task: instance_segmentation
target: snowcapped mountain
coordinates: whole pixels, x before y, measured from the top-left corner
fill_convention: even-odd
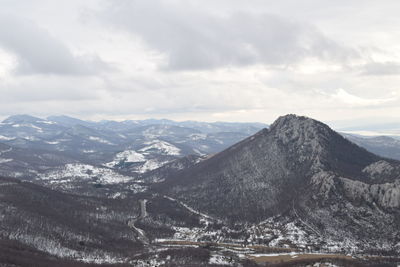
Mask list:
[[[34,117],[27,115],[14,115],[16,116],[11,116],[0,123],[0,132],[3,140],[13,142],[21,142],[23,138],[27,141],[37,141],[43,138],[47,138],[51,137],[54,133],[58,133],[66,128],[52,121],[51,121]]]
[[[37,118],[27,115],[15,115],[4,120],[0,125],[0,142],[12,147],[61,153],[78,161],[95,165],[105,164],[110,167],[116,165],[121,169],[127,167],[126,171],[142,173],[146,171],[151,170],[180,157],[192,154],[204,154],[215,153],[249,135],[249,129],[254,129],[254,132],[260,129],[261,124],[229,124],[224,128],[221,123],[199,124],[163,120],[123,121],[122,122],[110,121],[90,122],[66,116],[51,116],[46,119]],[[140,164],[134,164],[141,161],[133,161],[131,150],[147,159]],[[200,129],[199,125],[209,130],[203,133]],[[187,125],[197,125],[196,129],[183,126]],[[127,159],[129,153],[131,153],[131,159]],[[228,132],[232,129],[236,132]]]

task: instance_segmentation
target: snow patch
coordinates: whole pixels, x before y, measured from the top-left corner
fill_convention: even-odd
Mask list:
[[[151,159],[147,161],[138,169],[139,174],[140,173],[145,173],[145,172],[153,170],[158,168],[164,165],[166,163],[164,162],[159,162],[159,161],[155,159]]]
[[[211,255],[209,260],[209,264],[224,265],[230,265],[232,264],[231,259],[225,256],[214,254],[216,255]]]
[[[93,150],[82,150],[83,153],[94,153],[97,151]]]
[[[12,159],[10,159],[0,158],[0,164],[10,162],[14,160]]]
[[[57,141],[46,141],[45,143],[53,145],[59,144],[59,142]]]
[[[159,140],[152,140],[154,141],[145,142],[146,147],[140,149],[139,151],[148,153],[151,152],[156,152],[165,155],[170,155],[177,156],[181,154],[181,150],[175,146],[167,142]]]
[[[133,178],[128,176],[122,175],[111,170],[107,168],[103,168],[97,167],[90,165],[73,163],[75,164],[68,164],[53,171],[48,172],[38,177],[43,180],[49,180],[55,183],[69,182],[73,178],[72,180],[88,180],[92,178],[93,182],[107,184],[123,183],[132,180]]]
[[[145,162],[146,160],[146,158],[141,154],[133,150],[126,150],[115,155],[114,160],[103,165],[109,167],[113,167],[118,164],[122,162],[130,163],[141,162]]]
[[[208,137],[207,136],[206,134],[196,134],[198,133],[189,135],[190,139],[195,141],[198,140],[204,140]]]
[[[48,125],[58,124],[56,122],[50,121],[37,121],[37,123],[50,124]]]
[[[8,137],[6,136],[0,135],[0,140],[6,140],[4,141],[14,140],[15,138]]]
[[[114,144],[102,138],[93,136],[89,136],[89,140],[95,141],[101,143],[112,145],[114,145]]]

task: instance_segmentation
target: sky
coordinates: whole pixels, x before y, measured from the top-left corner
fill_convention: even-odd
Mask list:
[[[65,114],[91,120],[110,119],[120,120],[127,119],[162,118],[181,120],[257,122],[270,123],[279,116],[290,113],[309,116],[339,126],[389,122],[400,122],[400,45],[400,2],[396,0],[335,0],[256,0],[248,1],[226,0],[31,0],[0,0],[0,117],[21,113],[42,116]]]

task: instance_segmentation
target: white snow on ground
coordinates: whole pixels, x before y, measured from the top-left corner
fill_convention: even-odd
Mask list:
[[[197,134],[192,134],[188,136],[192,139],[190,140],[204,140],[208,137],[207,136],[206,134],[201,134],[195,133]]]
[[[1,151],[0,150],[0,155],[5,154],[3,153],[7,153],[13,150],[12,149],[12,148],[8,148],[8,149]]]
[[[229,258],[225,256],[214,254],[216,255],[211,255],[209,260],[209,264],[224,265],[229,265],[232,263],[229,260]]]
[[[287,253],[272,253],[264,254],[266,253],[258,254],[251,254],[251,256],[256,257],[270,257],[279,256],[288,255],[292,255],[293,257],[297,255],[304,254],[302,253],[291,252]],[[311,254],[310,252],[309,254]]]
[[[203,228],[195,227],[190,228],[186,227],[181,227],[173,226],[172,228],[175,232],[173,238],[173,240],[179,240],[194,241],[198,241],[205,238],[208,239],[215,239],[219,234],[220,236],[220,231],[209,231]]]
[[[164,196],[164,198],[166,198],[170,200],[178,203],[184,207],[191,212],[200,216],[207,219],[212,220],[216,220],[211,217],[205,214],[195,210],[182,202],[179,201],[173,198],[168,196]]]
[[[33,128],[40,132],[43,132],[43,129],[32,124],[28,124],[30,125],[23,125],[25,126]]]
[[[138,173],[144,173],[158,168],[162,166],[171,161],[172,160],[161,159],[157,158],[151,158],[155,155],[149,155],[153,153],[157,155],[156,156],[161,154],[166,155],[164,151],[159,150],[155,151],[149,146],[144,149],[139,150],[140,152],[133,150],[126,150],[119,153],[115,155],[112,161],[102,165],[111,168],[117,167],[116,166],[121,163],[138,163],[132,170]]]
[[[43,132],[43,129],[39,127],[32,124],[13,124],[12,127],[16,128],[23,127],[27,127],[36,129],[39,132]]]
[[[61,244],[43,236],[34,235],[26,234],[19,234],[17,235],[10,235],[9,238],[13,240],[17,240],[29,245],[37,249],[62,258],[69,258],[78,259],[84,262],[91,263],[101,264],[108,263],[114,264],[123,262],[123,259],[110,255],[106,253],[102,253],[98,252],[88,253],[84,251],[79,251],[65,247]]]
[[[142,154],[138,153],[135,151],[131,150],[127,150],[127,151],[122,152],[118,154],[117,153],[117,157],[123,157],[126,161],[127,162],[144,162],[146,160],[144,156]]]
[[[201,149],[206,151],[206,149],[207,151],[210,147],[206,145],[201,145],[200,147]]]
[[[0,136],[0,140],[5,140],[6,141],[16,139],[14,138],[8,137],[1,135]]]
[[[5,150],[1,151],[0,152],[0,156],[4,154],[5,153],[7,153],[11,151],[12,149],[12,147],[9,148]]]
[[[145,172],[153,170],[158,168],[162,166],[168,162],[161,162],[155,159],[151,159],[147,161],[137,170],[140,173],[145,173]]]
[[[120,192],[118,192],[114,194],[111,196],[111,198],[116,199],[121,197],[122,196]]]
[[[147,188],[148,187],[137,184],[133,184],[129,186],[129,189],[132,190],[133,193],[138,193],[143,192],[147,190]]]
[[[112,145],[114,144],[104,139],[99,137],[89,136],[89,140],[95,141],[101,143]]]
[[[10,159],[0,158],[0,164],[5,163],[12,161],[14,160],[12,159]]]
[[[57,141],[52,141],[54,142],[48,141],[45,142],[45,143],[53,145],[58,144],[60,143]]]
[[[97,151],[93,150],[82,150],[83,153],[94,153]]]
[[[37,123],[50,124],[50,125],[53,124],[58,124],[56,122],[50,121],[37,121]]]
[[[164,155],[172,155],[176,156],[180,155],[181,150],[175,146],[167,142],[159,140],[151,140],[153,141],[145,142],[146,147],[140,149],[139,151],[142,152],[149,152],[156,151]]]
[[[121,162],[133,163],[136,162],[142,162],[146,161],[146,160],[145,156],[133,150],[126,150],[115,155],[114,160],[103,165],[109,167],[113,167]]]
[[[193,149],[194,152],[199,155],[202,156],[206,155],[206,154],[202,152],[197,149]]]
[[[62,138],[64,139],[59,139],[56,141],[61,142],[68,142],[72,140],[70,139]]]
[[[39,140],[39,139],[33,136],[27,136],[23,138],[30,141],[35,141]]]
[[[122,175],[111,170],[107,168],[102,168],[84,164],[75,164],[68,164],[55,170],[48,172],[39,176],[39,179],[46,180],[51,180],[55,183],[60,182],[66,182],[71,180],[70,178],[74,178],[72,180],[85,179],[93,179],[95,178],[98,182],[106,184],[121,183],[131,181],[132,177]]]

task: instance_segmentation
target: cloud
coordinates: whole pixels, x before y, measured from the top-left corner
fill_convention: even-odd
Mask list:
[[[330,61],[337,61],[344,62],[350,58],[359,56],[355,50],[345,47],[328,38],[316,28],[311,25],[288,19],[277,15],[264,13],[236,12],[223,15],[217,15],[211,12],[203,12],[179,1],[154,1],[123,0],[119,1],[111,1],[109,6],[102,14],[102,18],[106,17],[116,28],[124,30],[135,36],[139,36],[148,46],[166,55],[165,69],[172,70],[187,70],[210,69],[228,66],[243,66],[256,64],[275,65],[289,65],[310,57]]]
[[[102,119],[111,116],[122,118],[166,117],[173,119],[272,121],[275,117],[287,113],[299,113],[326,120],[397,117],[400,112],[400,100],[391,98],[399,95],[400,75],[393,75],[398,69],[396,62],[400,62],[399,38],[396,26],[400,20],[396,13],[399,2],[390,0],[384,5],[376,1],[283,0],[279,1],[265,0],[244,1],[234,0],[144,0],[75,0],[65,1],[43,0],[1,0],[0,23],[0,114],[29,113],[36,115],[68,114]],[[114,71],[107,71],[110,63]],[[336,88],[346,88],[342,92]]]
[[[1,13],[0,15],[0,46],[15,55],[17,59],[16,74],[47,74],[70,75],[89,75],[108,68],[107,64],[101,60],[98,56],[76,56],[60,41],[31,21]]]
[[[69,107],[68,102],[86,100],[98,100],[100,97],[104,86],[101,80],[93,76],[75,76],[67,75],[63,76],[49,75],[27,75],[23,76],[19,76],[13,79],[4,80],[0,79],[0,105],[11,104],[15,106],[15,111],[28,104],[32,104],[45,110],[43,104],[47,101],[61,101],[67,107]]]
[[[339,88],[333,96],[333,98],[334,98],[346,104],[347,104],[360,107],[361,106],[377,106],[390,102],[397,100],[393,97],[389,98],[384,98],[372,99],[364,98],[351,94],[345,90],[341,88]]]
[[[361,75],[370,75],[374,76],[389,75],[395,75],[400,74],[400,65],[398,62],[394,62],[390,61],[391,62],[371,62],[363,66],[361,71]]]

